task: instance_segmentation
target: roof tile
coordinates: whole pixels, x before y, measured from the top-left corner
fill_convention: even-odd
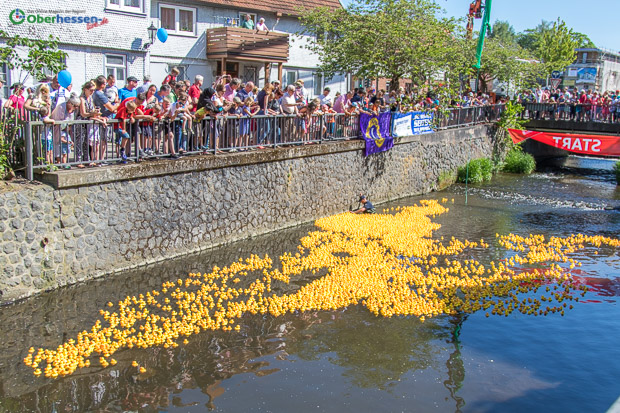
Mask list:
[[[250,4],[246,1],[236,0],[202,0],[202,2],[246,10],[253,10],[265,12],[281,13],[285,15],[299,16],[298,8],[302,8],[311,9],[319,7],[329,7],[335,9],[340,9],[342,6],[339,0],[264,0]]]

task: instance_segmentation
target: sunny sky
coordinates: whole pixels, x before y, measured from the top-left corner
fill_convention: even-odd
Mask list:
[[[597,46],[620,52],[620,36],[615,32],[620,18],[620,0],[592,0],[588,1],[580,0],[494,0],[492,4],[491,21],[500,20],[506,20],[510,22],[517,32],[530,28],[534,28],[542,19],[552,21],[559,17],[565,21],[568,26],[579,32],[586,34]],[[449,16],[463,17],[467,14],[471,0],[436,0],[439,5],[445,9]],[[352,0],[340,0],[345,6]],[[481,20],[476,20],[476,30],[478,30]]]

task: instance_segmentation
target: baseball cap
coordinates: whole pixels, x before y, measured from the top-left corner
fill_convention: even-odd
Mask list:
[[[365,199],[366,199],[366,196],[362,194],[360,194],[359,200],[360,202]]]
[[[137,78],[133,76],[130,76],[126,78],[127,82],[129,82],[133,81],[138,82],[138,79]]]

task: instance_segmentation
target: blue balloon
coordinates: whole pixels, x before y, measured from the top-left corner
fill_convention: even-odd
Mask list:
[[[58,79],[58,83],[64,88],[68,88],[72,81],[72,76],[67,70],[63,70],[58,73],[57,77]]]
[[[158,39],[163,43],[167,42],[168,34],[165,28],[159,28],[156,34]]]

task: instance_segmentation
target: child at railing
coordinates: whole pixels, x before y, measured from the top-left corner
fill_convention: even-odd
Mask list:
[[[41,139],[45,153],[45,162],[50,165],[54,163],[53,150],[53,128],[49,126],[44,127]],[[47,106],[41,106],[38,111],[40,117],[44,124],[45,125],[54,125],[55,121],[50,118],[50,108]]]
[[[602,121],[607,122],[610,120],[610,112],[611,98],[608,96],[606,96],[602,98]]]
[[[173,158],[179,158],[175,151],[174,144],[174,131],[171,123],[173,116],[171,112],[171,100],[167,97],[162,100],[162,105],[161,110],[158,114],[154,115],[158,121],[159,133],[156,134],[157,138],[157,147],[159,147],[159,138],[160,134],[163,134],[163,153],[168,154]]]
[[[239,130],[240,140],[240,145],[247,148],[250,144],[255,145],[256,143],[253,139],[250,143],[250,131],[251,122],[250,118],[254,116],[260,109],[258,106],[253,106],[255,100],[251,97],[247,97],[243,102],[242,113],[243,119],[240,120]]]
[[[121,159],[121,163],[126,164],[127,162],[127,153],[129,150],[130,136],[126,129],[128,120],[131,125],[135,123],[134,113],[137,107],[136,101],[128,101],[124,107],[117,112],[116,117],[120,122],[116,124],[116,128],[115,130],[117,138],[116,142],[120,149],[119,154]],[[137,134],[133,133],[132,134],[131,138],[135,138]]]
[[[215,121],[211,119],[204,119],[209,116],[215,118],[219,112],[211,100],[206,100],[199,103],[200,108],[194,113],[194,121],[198,129],[198,137],[197,148],[206,152],[209,148],[209,137],[213,134],[217,134],[215,126]]]
[[[154,155],[153,136],[153,122],[149,121],[143,121],[141,124],[142,135],[144,139],[144,150],[145,154],[150,155]],[[158,117],[155,115],[161,113],[161,107],[158,103],[153,106],[150,106],[142,110],[143,114],[146,115],[151,116],[156,119]]]
[[[228,130],[232,135],[233,141],[232,146],[235,147],[231,151],[236,151],[236,148],[242,146],[243,137],[242,136],[242,130],[241,121],[237,120],[237,126],[229,127]],[[240,119],[244,114],[244,102],[238,97],[233,97],[233,105],[229,111],[227,117],[235,118]]]
[[[325,124],[324,131],[326,134],[326,138],[329,139],[334,138],[336,122],[335,115],[337,113],[332,107],[332,103],[328,103],[323,105],[322,110],[324,117]]]
[[[71,169],[71,167],[67,164],[69,155],[70,155],[74,145],[70,135],[67,132],[63,131],[60,136],[61,148],[61,163],[63,163],[62,169]]]
[[[175,128],[175,134],[177,138],[179,154],[187,151],[187,137],[192,127],[192,116],[190,112],[188,94],[183,93],[178,96],[177,102],[174,103],[171,110],[174,112],[174,116],[176,120],[181,122],[180,129],[177,125]]]

